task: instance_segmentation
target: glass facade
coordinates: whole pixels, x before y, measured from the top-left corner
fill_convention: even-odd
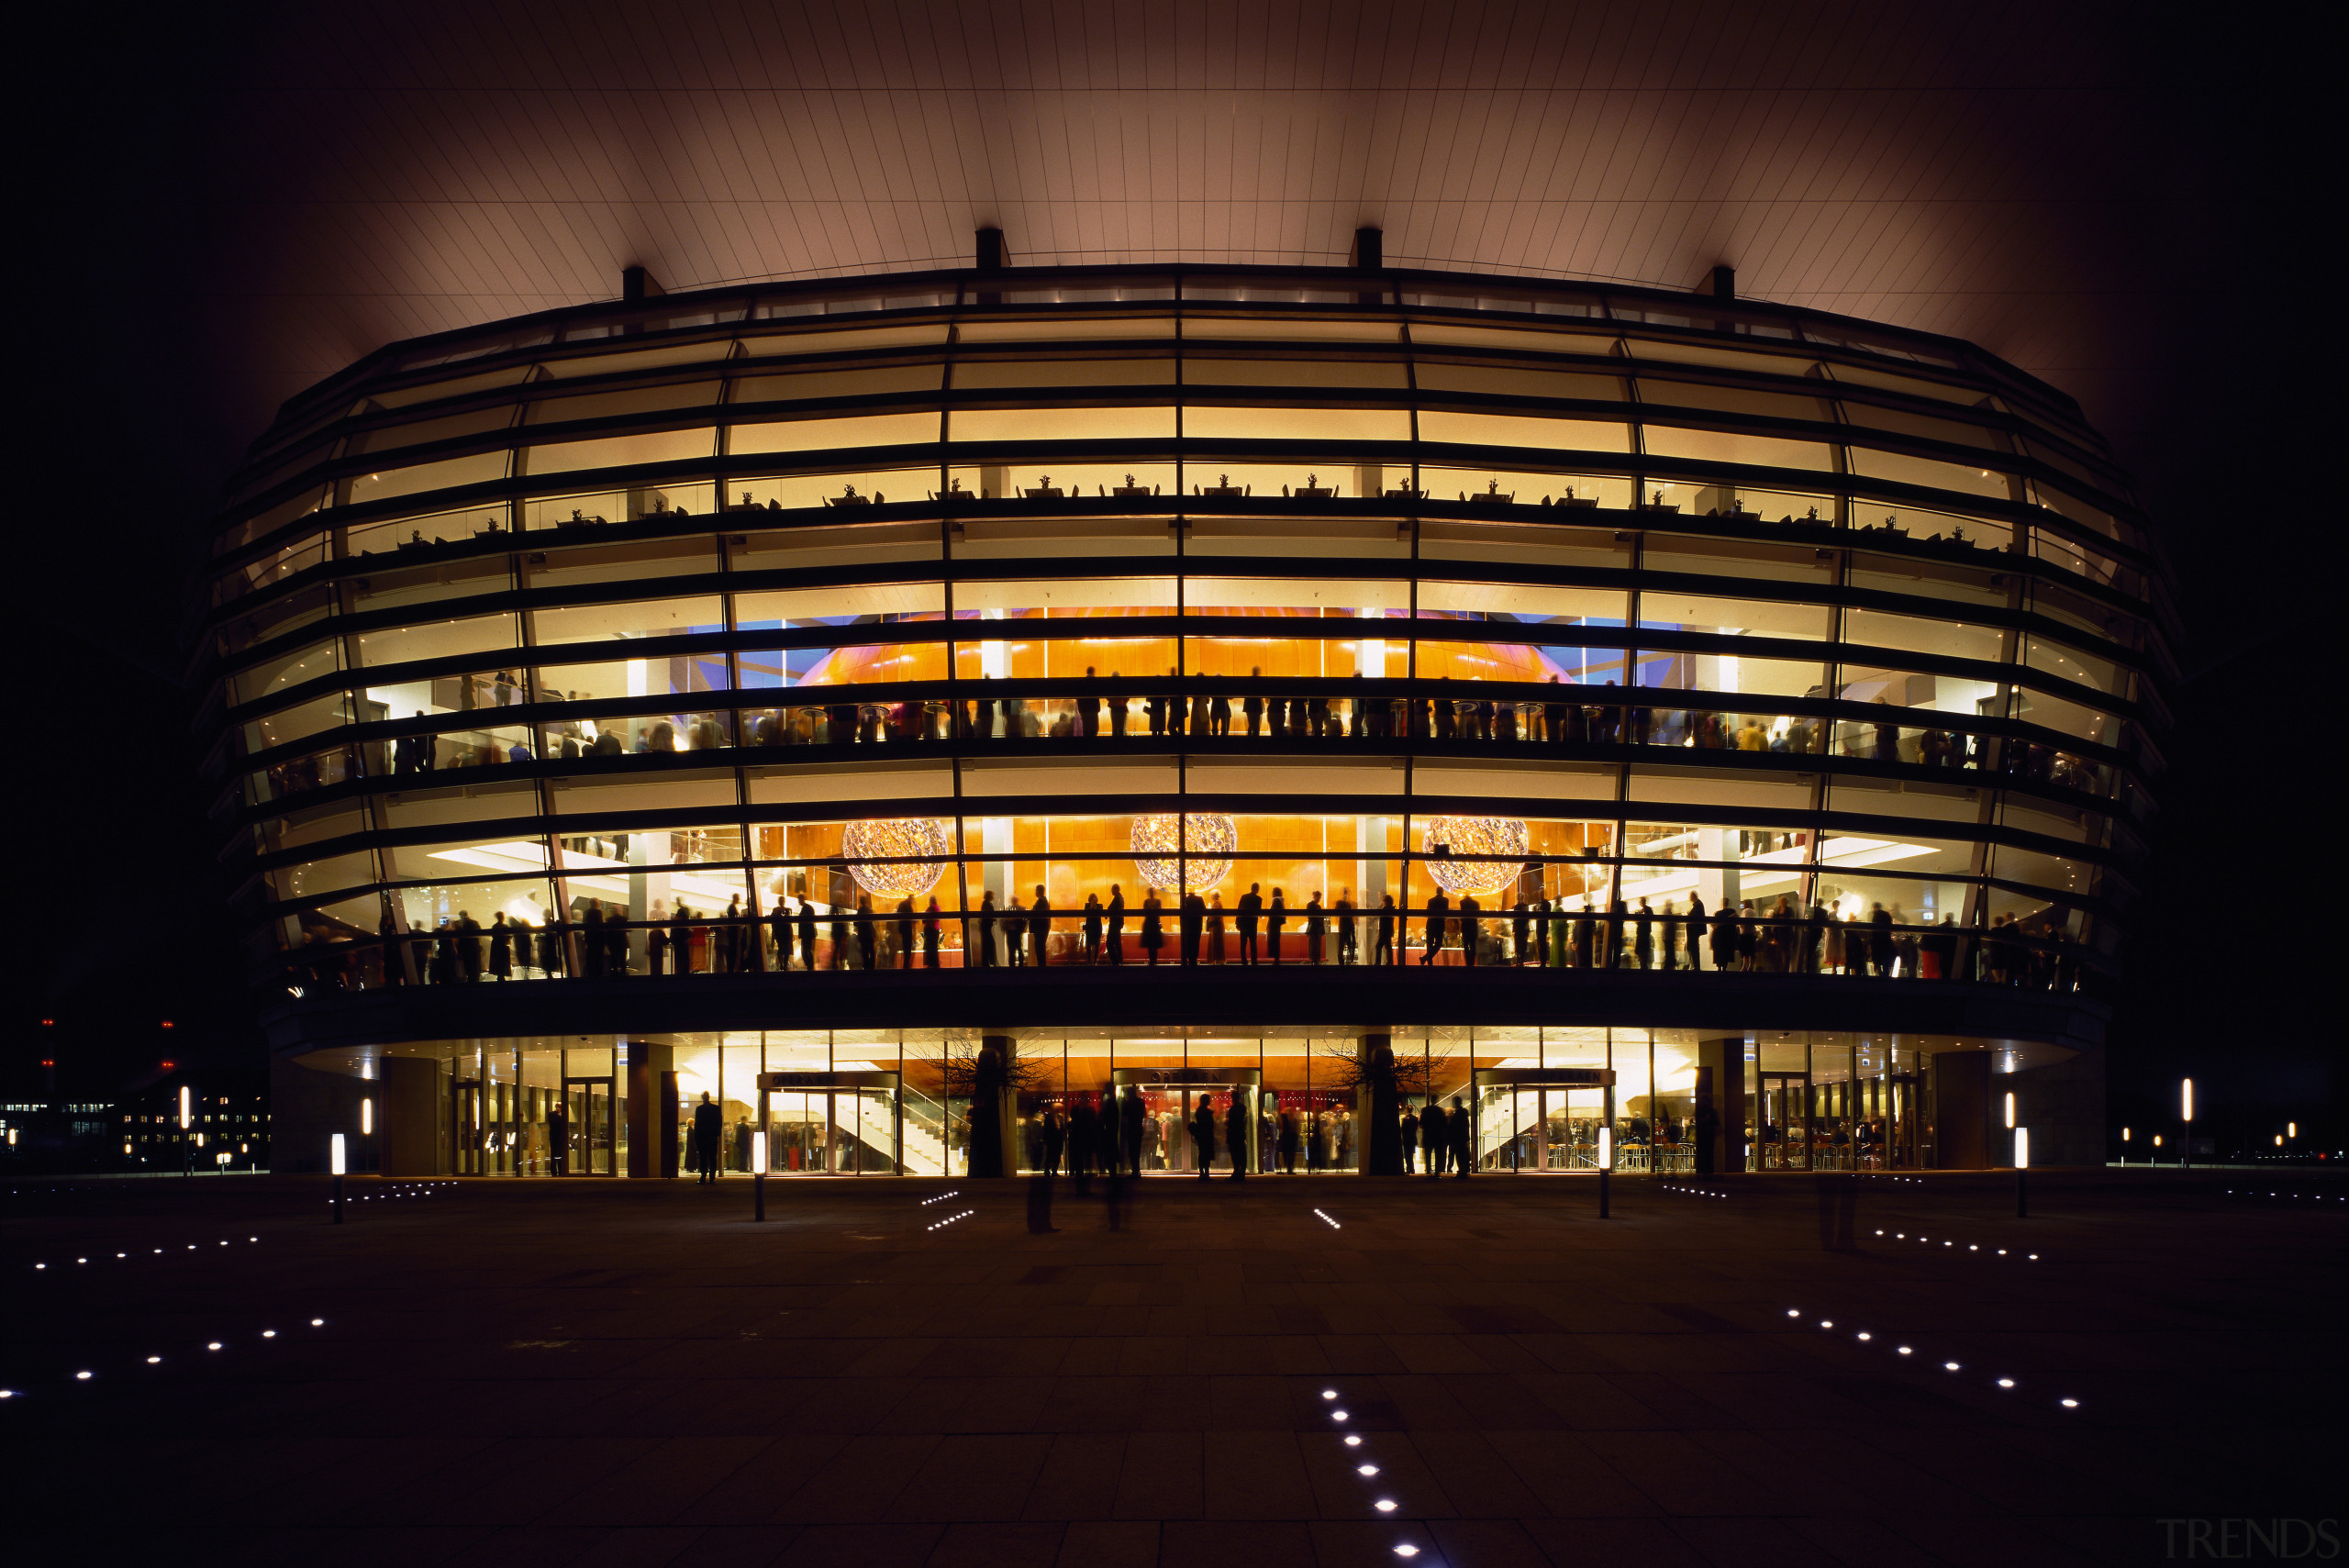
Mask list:
[[[1048,1095],[1022,1043],[1019,1128],[1084,1095],[1149,1097],[1148,1121],[1241,1094],[1276,1166],[1291,1118],[1300,1170],[1348,1169],[1356,1083],[1316,1084],[1246,981],[1156,1056],[1138,1046],[1175,970],[1281,966],[1285,987],[1324,985],[1332,1051],[1516,1027],[1531,1043],[1422,1060],[1418,1095],[1475,1098],[1486,1169],[1575,1170],[1610,1113],[1620,1156],[1670,1167],[1671,1107],[1695,1066],[1668,1051],[1614,1062],[1614,1092],[1532,1082],[1587,1016],[1610,1062],[1623,1036],[1761,1039],[1761,1025],[2006,1048],[2092,1040],[2133,899],[2132,867],[2159,773],[2172,617],[2127,485],[2068,399],[1967,346],[1795,311],[1508,280],[1141,271],[941,275],[586,308],[386,350],[289,404],[217,528],[206,651],[217,731],[210,761],[240,927],[288,1055],[343,1042],[441,1061],[458,1140],[485,1170],[551,1168],[519,1131],[560,1104],[572,1129],[609,1126],[572,1167],[627,1169],[624,1070],[489,1059],[488,987],[508,986],[624,1059],[604,997],[624,982],[635,1040],[725,1040],[714,1066],[659,1070],[728,1083],[729,1126],[757,1118],[760,1073],[841,1077],[765,1090],[776,1169],[952,1168],[958,1084],[947,1045],[996,1016],[1024,1043],[1037,1012],[976,999],[1007,983],[1060,988],[1077,1073]],[[1801,1070],[1753,1067],[1752,1162],[1801,1169],[1899,1147],[1898,1073],[1806,1057]],[[824,1039],[825,1066],[749,1066],[780,986]],[[841,1029],[887,1034],[896,1065],[837,1066]],[[2013,1004],[1961,1033],[1955,987]]]

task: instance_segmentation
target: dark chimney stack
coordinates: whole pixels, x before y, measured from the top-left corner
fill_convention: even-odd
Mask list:
[[[622,299],[627,302],[636,302],[662,295],[665,291],[652,279],[645,267],[639,265],[624,268],[622,275]]]
[[[1719,301],[1727,302],[1735,300],[1735,268],[1726,264],[1718,264],[1710,269],[1695,292],[1700,295],[1708,295]]]
[[[976,269],[982,272],[996,272],[1004,270],[1008,266],[1002,229],[995,228],[984,228],[977,230]]]
[[[1367,272],[1380,271],[1383,266],[1383,230],[1373,226],[1355,229],[1353,253],[1349,264],[1353,269]]]

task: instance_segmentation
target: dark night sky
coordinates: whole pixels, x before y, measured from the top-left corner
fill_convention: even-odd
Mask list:
[[[258,1051],[219,907],[181,676],[189,571],[220,482],[267,414],[229,370],[264,314],[239,296],[240,270],[265,268],[238,205],[219,199],[226,159],[242,193],[265,201],[275,159],[228,124],[227,82],[266,72],[295,12],[250,7],[100,28],[50,16],[22,94],[35,156],[17,161],[18,306],[35,331],[17,381],[33,426],[17,450],[31,559],[14,579],[24,669],[54,672],[67,700],[27,695],[18,727],[38,736],[34,781],[17,792],[33,852],[14,906],[21,1018],[61,1018],[69,1076],[106,1080],[161,1055],[157,1019],[173,1018],[175,1052],[250,1061]],[[2338,94],[2294,61],[2316,55],[2300,13],[2232,10],[2233,30],[2142,8],[2054,7],[2110,50],[2097,66],[2115,141],[2135,150],[2107,181],[2135,187],[2110,288],[2139,297],[2132,339],[2067,382],[2132,473],[2176,567],[2188,634],[2157,843],[2113,1040],[2113,1117],[2145,1120],[2156,1089],[2189,1069],[2219,1105],[2300,1116],[2343,1100],[2338,1028],[2313,1024],[2329,878],[2299,863],[2332,834],[2323,812],[2340,792],[2313,783],[2339,704],[2317,689],[2313,630],[2339,564],[2325,473],[2341,442],[2323,421],[2338,404],[2309,362],[2332,337],[2329,253],[2310,247],[2334,130],[2321,111]],[[2076,239],[2061,193],[2031,204],[2052,255]],[[15,1029],[0,1087],[22,1081],[27,1033]],[[2097,241],[2115,244],[2109,206]]]

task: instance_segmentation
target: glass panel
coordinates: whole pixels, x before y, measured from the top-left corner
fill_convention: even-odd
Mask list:
[[[1182,379],[1186,385],[1355,386],[1404,389],[1408,385],[1406,368],[1400,361],[1353,359],[1328,360],[1217,359],[1190,356],[1182,361]]]
[[[450,609],[462,606],[446,603],[473,595],[505,592],[513,586],[510,558],[502,554],[395,569],[379,569],[351,582],[351,613],[364,615],[407,606],[435,605]]]
[[[944,612],[944,592],[941,583],[885,584],[748,593],[736,595],[736,626],[744,629],[838,626],[942,619]],[[969,585],[957,585],[958,597]]]
[[[1629,401],[1623,378],[1592,373],[1507,366],[1445,363],[1423,360],[1416,367],[1417,384],[1422,392],[1453,391],[1555,400],[1577,400],[1621,403]]]
[[[526,578],[531,589],[557,589],[596,584],[716,573],[719,565],[714,539],[707,535],[544,551],[530,562]]]
[[[540,609],[535,612],[537,641],[541,645],[613,639],[627,639],[713,632],[725,629],[719,597],[711,595],[669,599]]]
[[[815,451],[858,447],[936,443],[940,431],[939,416],[927,411],[807,419],[735,426],[728,433],[727,450],[731,455],[795,451]]]
[[[1995,717],[1998,687],[1992,682],[1942,675],[1914,673],[1866,666],[1855,660],[1843,664],[1840,673],[1843,683],[1836,695],[1843,701],[1887,704],[1897,707],[1920,708],[1968,717]]]
[[[2112,717],[2050,694],[2021,688],[2015,693],[2014,717],[2089,741],[2109,746],[2119,745],[2119,724]]]
[[[253,701],[340,670],[339,639],[330,639],[275,655],[257,666],[238,673],[231,679],[232,701],[239,706]]]
[[[1641,405],[1713,410],[1831,424],[1835,421],[1832,404],[1824,397],[1693,382],[1675,381],[1642,374],[1638,380]],[[1651,440],[1650,450],[1657,450]]]
[[[1539,563],[1543,565],[1629,568],[1631,543],[1608,530],[1539,524],[1492,523],[1429,519],[1420,526],[1420,554],[1427,559]]]
[[[843,369],[737,377],[733,384],[731,405],[759,404],[780,401],[820,400],[897,393],[936,393],[942,384],[942,365],[935,363],[888,364]]]
[[[1844,399],[1842,406],[1846,417],[1854,424],[1916,437],[2002,452],[2013,450],[2006,436],[1982,425],[1886,407],[1854,399]]]
[[[397,408],[463,395],[520,383],[531,367],[518,364],[453,380],[436,381],[397,389],[379,389],[372,392],[366,403],[377,408]]]
[[[1979,467],[1857,446],[1851,448],[1852,472],[1863,476],[2001,499],[2012,497],[2015,489],[2009,475],[1994,468]]]
[[[1643,452],[1654,457],[1768,467],[1831,470],[1835,467],[1832,447],[1825,443],[1778,437],[1642,423]],[[1676,498],[1667,493],[1667,504]]]
[[[2032,634],[2024,639],[2026,662],[2033,668],[2110,695],[2125,696],[2128,682],[2126,672],[2110,661]]]
[[[1054,441],[1123,439],[1153,440],[1172,439],[1175,434],[1175,411],[1172,406],[1152,406],[1064,407],[1027,409],[957,409],[952,416],[949,439],[958,443],[991,441]]]
[[[538,690],[543,702],[573,702],[725,690],[729,684],[726,654],[714,652],[691,655],[670,655],[652,658],[613,658],[584,662],[545,665],[537,670]]]
[[[1672,688],[1717,693],[1777,696],[1816,696],[1821,695],[1824,677],[1822,666],[1815,662],[1762,659],[1735,655],[1698,654],[1642,651],[1637,668],[1636,684],[1644,688]],[[1751,721],[1767,736],[1784,736],[1791,721],[1765,718]],[[1758,738],[1750,745],[1741,730],[1735,749],[1754,750],[1779,749]],[[1691,743],[1704,745],[1709,741],[1699,738]]]
[[[1175,321],[1172,316],[1011,321],[965,320],[959,324],[958,339],[963,344],[1053,340],[1164,339],[1175,337]]]
[[[246,723],[240,728],[244,751],[249,755],[289,744],[347,722],[346,699],[341,693],[332,693]]]
[[[1194,616],[1255,616],[1271,614],[1345,618],[1408,616],[1410,593],[1408,582],[1388,579],[1317,579],[1224,577],[1191,577],[1184,583],[1184,614]]]
[[[1319,559],[1359,560],[1364,559],[1407,560],[1410,553],[1409,535],[1390,519],[1194,517],[1189,522],[1190,553],[1198,556],[1306,557]]]
[[[1518,415],[1491,414],[1423,408],[1419,419],[1419,438],[1423,442],[1629,453],[1631,450],[1630,427],[1626,424]]]
[[[2003,630],[1994,627],[1933,619],[1861,608],[1849,608],[1844,611],[1843,638],[1845,643],[1996,662],[2002,657]]]
[[[1701,633],[1824,640],[1829,628],[1829,610],[1824,606],[1712,597],[1672,590],[1644,589],[1640,596],[1640,623],[1642,628]]]
[[[526,448],[522,472],[533,475],[596,469],[646,465],[709,458],[714,452],[715,429],[707,428],[654,432]]]
[[[1139,577],[1131,578],[1045,580],[974,580],[958,583],[954,590],[957,619],[1081,618],[1104,616],[1173,615],[1175,603],[1175,585],[1173,577]]]
[[[509,405],[362,431],[351,438],[349,451],[352,454],[378,452],[505,428],[514,421],[514,410]]]
[[[762,681],[787,686],[840,685],[881,682],[895,683],[941,681],[947,677],[947,645],[941,642],[889,644],[865,644],[768,651],[751,651],[740,655],[746,664],[755,668]]]
[[[953,387],[958,391],[1008,387],[1087,387],[1140,384],[1171,384],[1176,381],[1176,362],[1173,358],[1138,357],[1112,360],[1079,360],[958,361],[953,367]]]
[[[362,633],[356,637],[359,667],[369,668],[401,662],[484,652],[514,647],[518,641],[514,617],[507,614],[440,621]]]
[[[1937,597],[1991,606],[2005,606],[2009,598],[2006,577],[1994,567],[1961,565],[1895,556],[1854,552],[1849,579],[1854,587]]]
[[[1294,406],[1245,407],[1190,405],[1184,410],[1183,431],[1189,439],[1273,439],[1341,441],[1408,442],[1411,436],[1409,413],[1405,409],[1341,408]],[[957,415],[957,435],[960,439],[984,439],[965,432]]]
[[[501,450],[415,466],[388,469],[348,480],[347,505],[359,506],[427,492],[492,482],[507,476],[509,452]]]
[[[1419,469],[1420,491],[1428,497],[1488,505],[1554,506],[1565,509],[1566,517],[1591,507],[1629,508],[1633,497],[1631,484],[1628,477],[1488,468],[1468,468],[1426,465]],[[1408,473],[1397,470],[1388,487],[1391,493],[1408,479]],[[1446,525],[1431,523],[1424,527],[1440,528]]]
[[[664,515],[679,517],[710,513],[716,506],[716,489],[710,482],[674,481],[660,485],[530,498],[522,503],[523,525],[528,530],[560,529]]]
[[[1831,553],[1808,546],[1777,545],[1755,540],[1710,539],[1651,533],[1641,556],[1642,570],[1664,573],[1684,573],[1772,580],[1829,582],[1834,573]]]

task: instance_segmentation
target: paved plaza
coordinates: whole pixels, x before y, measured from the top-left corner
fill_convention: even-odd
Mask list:
[[[1078,1199],[1063,1181],[1041,1233],[1026,1183],[774,1179],[754,1225],[750,1182],[350,1181],[348,1223],[329,1225],[327,1184],[306,1178],[23,1182],[1,1200],[12,1538],[50,1534],[78,1557],[278,1563],[782,1563],[1100,1568],[1245,1564],[1663,1565],[2125,1563],[2188,1559],[2193,1533],[2339,1515],[2346,1189],[2307,1176],[2043,1172],[2019,1221],[2009,1176],[1619,1180],[1604,1222],[1591,1178],[1149,1180]]]

